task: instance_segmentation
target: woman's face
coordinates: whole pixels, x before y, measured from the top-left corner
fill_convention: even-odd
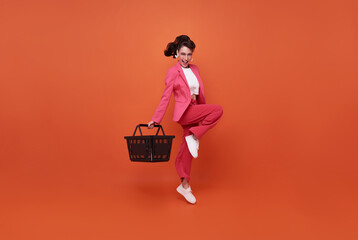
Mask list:
[[[180,51],[177,51],[178,60],[181,66],[185,68],[189,67],[189,62],[191,61],[192,57],[193,51],[185,46],[182,47],[178,50]]]

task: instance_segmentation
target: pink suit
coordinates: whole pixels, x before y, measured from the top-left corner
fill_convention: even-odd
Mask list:
[[[174,100],[175,100],[173,116],[173,121],[180,123],[184,131],[182,142],[175,163],[178,174],[181,178],[186,178],[189,182],[190,178],[190,174],[192,157],[189,151],[184,137],[193,134],[199,139],[211,128],[216,125],[220,118],[222,117],[223,111],[221,106],[212,104],[206,104],[204,93],[203,81],[201,80],[198,67],[190,63],[189,66],[199,82],[199,95],[197,96],[197,100],[192,100],[189,87],[183,71],[179,62],[177,64],[169,69],[165,78],[165,88],[159,104],[152,118],[153,121],[159,124],[161,122],[168,107],[171,95],[174,94]]]

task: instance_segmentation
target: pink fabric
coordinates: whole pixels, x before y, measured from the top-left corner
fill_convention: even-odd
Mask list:
[[[185,137],[193,133],[199,140],[210,128],[214,127],[223,115],[223,110],[221,106],[212,104],[197,104],[196,100],[192,100],[189,106],[178,122],[178,123],[182,125],[184,132],[181,145],[175,161],[176,170],[180,178],[185,178],[190,182],[191,163],[193,158],[188,149]]]
[[[189,87],[184,73],[179,62],[177,64],[169,69],[165,78],[165,88],[160,101],[151,120],[159,124],[160,124],[168,107],[172,93],[174,96],[175,104],[174,102],[173,120],[182,125],[184,132],[181,145],[175,162],[177,172],[180,177],[190,180],[190,175],[192,156],[189,151],[186,142],[185,137],[193,133],[199,139],[211,128],[217,124],[223,113],[222,106],[210,104],[206,104],[204,93],[204,89],[202,80],[200,76],[198,67],[190,63],[189,66],[197,78],[199,83],[199,95],[197,96],[197,100],[192,100]]]
[[[161,98],[160,102],[155,111],[151,120],[159,124],[162,120],[167,109],[170,101],[171,95],[174,94],[175,104],[174,102],[173,121],[177,122],[181,117],[189,105],[191,101],[191,96],[189,87],[183,71],[179,62],[177,64],[169,69],[165,78],[165,88]],[[198,67],[190,63],[189,66],[197,78],[199,83],[199,94],[197,99],[199,104],[205,104],[204,88],[202,80],[200,76]]]

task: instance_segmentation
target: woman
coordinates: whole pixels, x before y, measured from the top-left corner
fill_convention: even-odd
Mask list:
[[[167,109],[172,93],[174,94],[175,103],[174,106],[173,120],[179,123],[183,128],[184,132],[182,142],[177,156],[175,162],[176,169],[178,174],[181,179],[181,183],[176,190],[184,196],[188,202],[195,204],[196,200],[189,185],[191,165],[192,158],[198,157],[199,141],[204,134],[211,128],[217,124],[223,113],[222,107],[218,105],[206,104],[205,100],[203,83],[200,77],[198,67],[189,63],[193,60],[192,56],[195,48],[195,44],[187,35],[181,35],[176,38],[174,42],[170,42],[164,52],[165,56],[169,57],[178,58],[177,64],[168,70],[165,80],[165,88],[160,102],[151,120],[148,124],[148,128],[153,128],[155,124],[160,124]]]

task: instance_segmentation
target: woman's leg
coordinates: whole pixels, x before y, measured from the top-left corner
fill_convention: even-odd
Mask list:
[[[185,137],[189,135],[193,134],[199,139],[211,128],[216,125],[219,120],[222,116],[223,112],[222,107],[218,105],[204,104],[197,105],[195,101],[192,102],[187,109],[181,118],[178,123],[182,125],[184,132],[181,145],[175,162],[177,172],[182,180],[182,183],[177,187],[177,191],[184,196],[187,201],[193,204],[196,204],[196,199],[192,192],[190,185],[189,187],[191,165],[192,159],[192,155],[189,150],[187,144]],[[201,121],[201,125],[197,124]]]
[[[179,176],[182,180],[185,179],[184,184],[190,181],[191,163],[193,158],[189,151],[185,138],[187,136],[191,134],[189,130],[192,127],[196,126],[198,124],[194,124],[190,125],[186,125],[182,126],[184,131],[183,133],[182,142],[177,155],[175,162],[176,169]],[[183,185],[186,189],[187,187]]]
[[[175,161],[176,169],[182,181],[182,182],[176,189],[189,203],[194,204],[196,203],[196,199],[194,195],[193,196],[191,188],[189,185],[190,175],[192,156],[189,151],[185,138],[189,133],[190,135],[189,128],[190,128],[195,125],[191,125],[187,126],[182,126],[184,130],[181,147],[180,146],[179,152]]]
[[[204,133],[214,126],[215,126],[222,116],[223,112],[222,107],[218,105],[208,104],[197,104],[194,100],[189,106],[186,111],[178,122],[178,123],[182,125],[184,131],[181,145],[179,149],[175,162],[176,169],[179,176],[182,180],[185,179],[187,180],[182,182],[185,184],[190,181],[191,162],[193,157],[189,151],[185,137],[193,133],[199,140],[204,134]],[[197,124],[201,121],[201,125]]]
[[[182,125],[190,125],[195,124],[195,126],[190,127],[189,132],[195,135],[199,139],[210,129],[215,126],[222,116],[223,114],[223,110],[221,106],[212,104],[191,104],[187,109],[181,118],[178,122]],[[196,124],[200,122],[202,123],[200,125]]]
[[[183,178],[182,181],[182,186],[185,188],[183,189],[187,189],[189,186],[189,181],[185,178]]]

